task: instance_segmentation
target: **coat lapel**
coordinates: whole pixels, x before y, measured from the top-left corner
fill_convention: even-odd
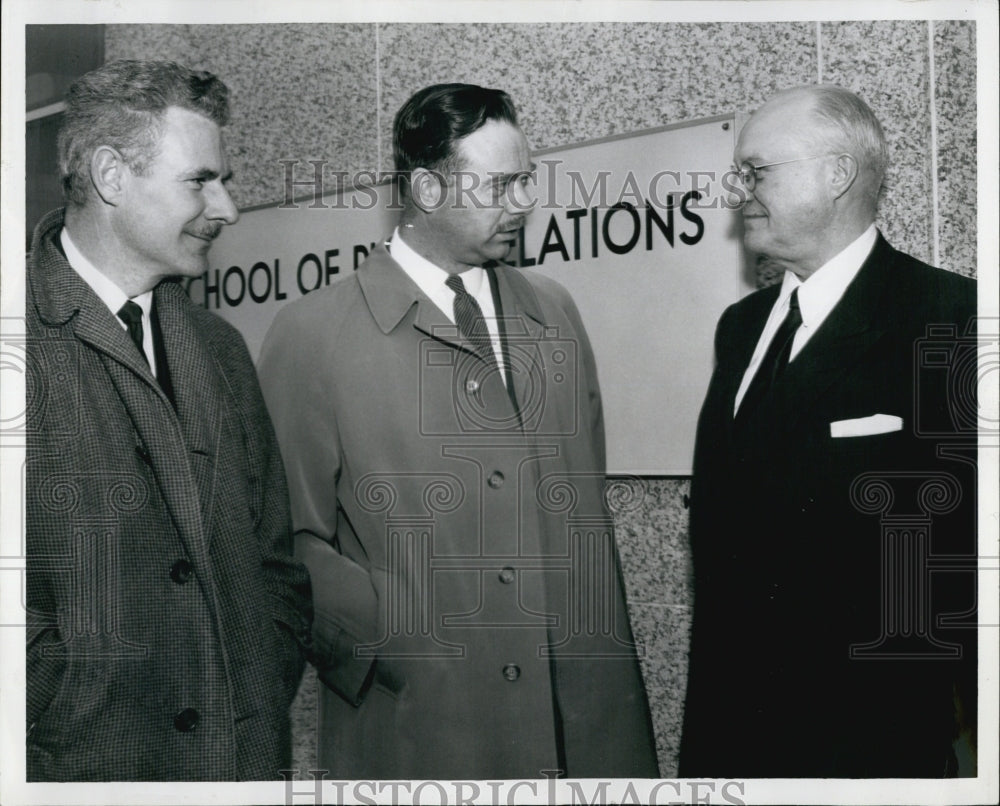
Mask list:
[[[219,370],[214,357],[207,348],[207,341],[195,327],[188,309],[192,304],[180,286],[174,282],[163,282],[156,288],[155,297],[169,367],[177,401],[177,413],[187,449],[189,462],[199,494],[203,524],[211,523],[216,483],[216,473],[223,422],[223,405],[230,395],[224,376]]]
[[[478,357],[478,352],[436,305],[429,299],[392,258],[384,246],[378,245],[358,271],[358,280],[372,315],[382,332],[388,334],[399,324],[414,306],[413,328],[428,336]],[[494,269],[503,316],[504,352],[517,401],[524,401],[531,392],[532,377],[543,370],[538,361],[537,344],[545,335],[545,326],[540,304],[530,284],[516,269],[502,265]]]
[[[189,553],[195,562],[207,567],[207,540],[200,502],[201,492],[191,465],[183,431],[170,403],[165,399],[158,401],[142,385],[136,384],[132,372],[105,354],[102,359],[108,375],[132,422],[138,437],[137,451],[142,459],[148,463],[153,473],[165,504]]]
[[[432,338],[479,357],[476,347],[462,335],[458,328],[422,291],[391,256],[383,245],[379,245],[373,251],[358,272],[358,279],[363,293],[373,316],[382,331],[387,334],[395,328],[415,304],[416,308],[413,325],[419,331]]]
[[[539,364],[538,345],[545,336],[545,321],[536,295],[529,282],[514,267],[500,266],[494,270],[503,314],[503,330],[505,338],[504,351],[513,386],[516,401],[521,405],[530,399],[532,378],[537,378],[543,369]],[[554,334],[553,338],[565,338],[567,334]]]
[[[373,317],[383,333],[390,334],[413,307],[417,307],[413,323],[414,327],[427,335],[450,344],[456,347],[474,352],[453,323],[426,296],[391,256],[385,246],[381,244],[374,249],[357,274],[361,289]]]
[[[35,260],[41,271],[34,272],[28,279],[39,318],[46,325],[52,327],[68,326],[76,337],[107,358],[125,368],[144,385],[160,391],[149,367],[115,316],[80,276],[72,269],[56,244],[63,225],[63,212],[59,210],[47,214],[36,228],[35,243]]]
[[[189,552],[195,561],[207,562],[207,548],[200,502],[203,470],[197,484],[189,466],[188,438],[169,400],[163,393],[147,365],[115,317],[70,266],[54,242],[63,224],[62,210],[46,215],[36,228],[34,261],[39,268],[28,277],[37,313],[42,323],[51,328],[64,328],[98,354],[112,385],[135,429],[138,441],[135,449],[153,472],[165,503]],[[177,367],[180,377],[175,376],[175,386],[189,383],[182,366],[204,359],[200,354],[183,353],[187,346],[175,344],[171,349],[170,337],[166,335],[168,356],[180,357],[171,362],[171,371]],[[180,414],[186,422],[196,422],[202,415],[189,404]],[[211,441],[201,434],[199,425],[194,436],[196,446],[207,445]],[[172,328],[165,322],[161,322],[165,331]],[[179,288],[170,293],[184,294]]]

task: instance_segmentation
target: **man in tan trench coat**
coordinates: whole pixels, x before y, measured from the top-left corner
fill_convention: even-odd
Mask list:
[[[604,439],[601,403],[591,348],[573,301],[551,280],[502,265],[530,207],[533,163],[507,93],[467,84],[430,86],[414,95],[396,115],[394,153],[405,207],[397,231],[356,272],[280,311],[263,346],[259,371],[289,477],[297,554],[311,570],[316,610],[312,659],[322,681],[318,764],[337,778],[422,778],[655,777],[658,773],[648,708],[629,623],[611,524],[603,499]]]

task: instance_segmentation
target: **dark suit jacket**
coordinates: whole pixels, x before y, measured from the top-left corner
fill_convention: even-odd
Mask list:
[[[953,686],[974,700],[975,644],[974,613],[939,623],[940,616],[974,609],[975,428],[974,349],[963,337],[975,311],[975,282],[928,266],[893,249],[879,236],[873,251],[835,308],[781,377],[771,396],[742,429],[733,424],[735,394],[779,289],[762,290],[725,310],[716,332],[716,366],[698,424],[690,523],[694,565],[694,621],[680,774],[695,777],[795,777],[940,776],[953,773]],[[834,438],[830,424],[878,414],[900,418],[900,430]]]
[[[560,767],[576,777],[657,776],[657,765],[647,702],[632,640],[609,516],[604,505],[604,442],[602,410],[592,352],[575,306],[566,291],[546,278],[505,267],[496,270],[519,415],[496,372],[488,373],[465,339],[381,246],[356,272],[280,310],[262,348],[259,375],[288,469],[297,549],[311,571],[316,592],[315,663],[322,681],[319,764],[337,778],[537,778]]]
[[[48,214],[37,227],[27,269],[28,436],[26,473],[27,629],[27,774],[29,780],[193,780],[276,779],[290,757],[288,708],[303,670],[300,640],[309,640],[309,582],[306,570],[290,558],[291,532],[284,472],[249,355],[237,331],[187,298],[179,284],[164,281],[153,292],[176,396],[176,412],[116,318],[71,268],[54,240],[62,227],[62,211]]]

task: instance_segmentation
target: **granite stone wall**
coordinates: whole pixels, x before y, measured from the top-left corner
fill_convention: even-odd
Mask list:
[[[232,89],[234,114],[227,136],[234,171],[233,194],[240,208],[281,201],[283,190],[281,159],[326,159],[348,172],[391,168],[391,122],[396,109],[413,91],[433,82],[464,81],[505,88],[515,99],[526,135],[535,148],[544,148],[735,111],[750,112],[776,90],[801,83],[836,82],[855,90],[872,105],[887,131],[892,161],[878,223],[892,244],[922,259],[973,277],[976,272],[976,24],[956,21],[756,23],[112,25],[107,27],[106,58],[169,58],[218,73]],[[646,653],[643,666],[657,734],[662,775],[675,775],[684,694],[690,609],[686,478],[648,478],[610,481],[633,625]],[[308,674],[295,706],[296,767],[314,767],[316,679]]]

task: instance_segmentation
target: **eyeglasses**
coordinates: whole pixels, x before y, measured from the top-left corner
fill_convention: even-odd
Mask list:
[[[733,170],[747,191],[753,191],[758,180],[760,178],[757,172],[766,168],[830,156],[833,154],[823,154],[769,163],[761,165],[755,165],[747,161],[742,162],[738,167],[734,166]]]

